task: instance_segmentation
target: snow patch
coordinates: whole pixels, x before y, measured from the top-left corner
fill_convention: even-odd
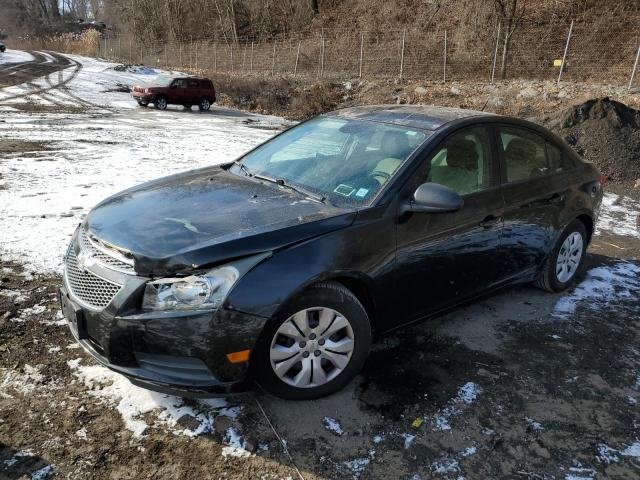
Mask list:
[[[235,419],[238,414],[240,407],[229,407],[226,401],[222,399],[211,399],[199,402],[194,406],[187,405],[182,398],[150,391],[133,385],[123,376],[101,366],[84,366],[80,364],[81,359],[67,361],[77,379],[89,389],[89,394],[109,404],[115,405],[126,427],[133,433],[134,437],[142,437],[150,425],[142,418],[145,414],[153,413],[158,423],[165,425],[174,433],[191,437],[197,436],[211,431],[216,416],[222,415]],[[193,428],[180,427],[179,420],[186,416],[192,417],[197,426]]]
[[[344,431],[342,427],[339,422],[335,419],[331,417],[325,416],[323,419],[323,424],[326,429],[339,436],[343,435]]]
[[[406,433],[401,434],[401,435],[404,440],[404,448],[407,449],[411,447],[414,442],[416,438],[416,436],[412,434]]]
[[[636,237],[640,234],[638,230],[638,218],[640,211],[640,203],[630,198],[610,193],[605,193],[603,197],[601,209],[598,219],[596,233],[603,231],[609,232],[615,235]]]
[[[5,65],[14,63],[29,62],[34,60],[33,56],[26,52],[17,50],[11,50],[7,49],[6,51],[0,54],[0,65]]]
[[[537,433],[543,431],[544,429],[541,423],[529,417],[526,417],[525,419],[528,425],[531,430],[532,431]]]
[[[586,278],[572,291],[558,300],[554,308],[554,315],[561,317],[573,314],[582,302],[588,302],[591,309],[600,310],[607,308],[616,308],[623,301],[638,301],[640,297],[640,267],[632,263],[623,260],[613,264],[594,268],[588,271]]]
[[[0,384],[0,397],[11,398],[9,391],[14,391],[24,395],[29,395],[42,386],[46,377],[40,371],[42,365],[33,366],[25,364],[22,373],[16,370],[2,369],[4,373],[2,382]]]
[[[482,390],[478,385],[472,382],[468,382],[459,388],[455,397],[449,401],[449,404],[439,412],[435,414],[433,420],[435,430],[444,431],[451,430],[450,419],[462,413],[461,407],[469,405],[473,403]]]
[[[31,474],[31,480],[43,480],[48,477],[54,474],[54,466],[52,465],[48,465],[44,467]]]
[[[252,454],[246,450],[246,442],[241,435],[237,432],[235,428],[229,427],[226,432],[225,442],[228,443],[228,446],[223,447],[222,452],[223,457],[233,456],[236,457],[247,457]]]

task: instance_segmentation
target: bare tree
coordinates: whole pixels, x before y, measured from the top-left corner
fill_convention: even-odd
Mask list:
[[[503,26],[505,34],[503,43],[501,68],[500,75],[502,79],[506,79],[507,67],[507,60],[511,38],[513,34],[520,24],[526,9],[523,2],[519,2],[519,0],[494,0],[497,13],[500,21]]]

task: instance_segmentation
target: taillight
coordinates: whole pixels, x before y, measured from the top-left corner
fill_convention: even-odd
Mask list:
[[[600,187],[603,188],[606,183],[607,178],[605,174],[601,173],[599,179]]]

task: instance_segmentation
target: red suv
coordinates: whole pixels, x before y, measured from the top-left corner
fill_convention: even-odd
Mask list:
[[[166,109],[168,104],[178,104],[190,109],[192,105],[198,105],[201,111],[209,110],[210,106],[216,100],[214,87],[211,81],[206,78],[192,77],[174,77],[158,76],[151,84],[134,86],[132,90],[132,97],[142,106],[146,106],[150,103],[154,104],[156,108],[162,110]]]

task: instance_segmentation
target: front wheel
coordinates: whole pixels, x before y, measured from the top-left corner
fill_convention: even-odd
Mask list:
[[[202,111],[207,111],[210,109],[211,105],[210,101],[206,98],[202,98],[199,103],[199,110]]]
[[[162,97],[160,97],[156,98],[154,105],[155,104],[156,109],[163,110],[165,110],[166,109],[168,104],[166,98]]]
[[[583,223],[578,220],[573,220],[565,229],[560,236],[550,255],[540,276],[536,282],[536,286],[550,292],[559,292],[564,290],[569,287],[583,267],[588,239],[586,229]]]
[[[255,349],[251,364],[258,381],[267,391],[284,398],[298,400],[314,399],[328,395],[342,388],[360,371],[367,357],[371,341],[371,331],[368,316],[362,304],[348,289],[337,283],[330,282],[315,285],[302,293],[276,318],[267,325]]]
[[[147,107],[148,106],[148,102],[144,101],[138,101],[139,106],[143,107]]]

